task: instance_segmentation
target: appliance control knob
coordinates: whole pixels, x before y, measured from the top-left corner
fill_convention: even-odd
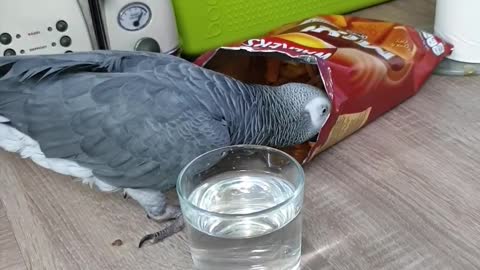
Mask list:
[[[56,28],[59,32],[63,32],[67,30],[68,29],[68,25],[66,21],[61,20],[56,23]]]
[[[16,54],[15,50],[11,49],[6,49],[3,54],[5,56],[12,56],[16,55]]]
[[[159,45],[157,41],[152,38],[142,38],[135,44],[135,48],[133,48],[137,51],[144,51],[157,52],[161,52],[160,46]]]
[[[61,36],[60,42],[61,46],[65,47],[69,47],[71,45],[72,41],[70,37],[68,36],[63,36],[62,38]]]
[[[11,35],[8,33],[3,33],[1,34],[0,35],[0,43],[4,45],[7,45],[11,43],[12,39]]]

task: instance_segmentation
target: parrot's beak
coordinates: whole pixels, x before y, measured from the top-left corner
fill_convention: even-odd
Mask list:
[[[314,136],[312,137],[307,141],[315,143],[317,141],[319,133],[318,135],[318,133]]]

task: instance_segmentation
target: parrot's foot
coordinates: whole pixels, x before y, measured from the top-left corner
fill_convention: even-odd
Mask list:
[[[142,238],[139,243],[139,248],[141,248],[143,244],[147,241],[149,241],[153,244],[162,241],[167,238],[182,230],[184,227],[184,219],[182,214],[179,210],[174,218],[173,216],[174,222],[165,228],[160,231],[150,234],[147,235]]]
[[[170,236],[171,236],[180,231],[184,228],[184,222],[181,210],[178,206],[169,205],[164,194],[156,190],[146,189],[128,189],[130,188],[124,190],[126,194],[138,202],[145,210],[148,218],[160,222],[174,220],[171,224],[162,230],[153,234],[149,234],[142,238],[139,244],[139,248],[147,241],[154,243],[161,241]]]

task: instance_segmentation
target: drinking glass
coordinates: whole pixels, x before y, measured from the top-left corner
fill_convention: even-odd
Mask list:
[[[191,161],[180,173],[177,184],[177,191],[185,221],[194,268],[200,270],[250,269],[261,270],[290,270],[299,268],[301,253],[302,218],[301,214],[304,192],[304,172],[302,167],[294,158],[282,151],[270,147],[250,145],[236,145],[213,150],[203,154]]]

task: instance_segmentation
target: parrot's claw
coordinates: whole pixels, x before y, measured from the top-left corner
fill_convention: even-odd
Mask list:
[[[139,244],[139,248],[141,248],[146,241],[150,241],[152,245],[153,244],[160,242],[169,237],[182,230],[183,230],[184,226],[184,220],[183,216],[180,211],[176,217],[175,216],[175,221],[167,227],[163,229],[160,231],[150,234],[146,235],[140,240]]]

